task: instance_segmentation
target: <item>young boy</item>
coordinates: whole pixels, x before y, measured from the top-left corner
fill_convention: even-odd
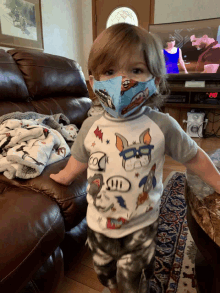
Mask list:
[[[154,259],[159,215],[160,200],[163,190],[162,176],[165,154],[187,166],[218,191],[219,173],[207,156],[188,135],[184,132],[175,119],[166,114],[152,110],[148,105],[158,106],[164,101],[160,93],[163,88],[165,67],[161,47],[156,38],[143,29],[124,23],[113,26],[104,31],[95,41],[91,50],[88,64],[90,76],[90,83],[105,110],[104,114],[90,117],[85,120],[71,149],[71,157],[65,168],[56,175],[52,174],[51,178],[59,183],[69,185],[79,173],[87,169],[88,184],[87,193],[88,208],[87,212],[88,234],[88,244],[92,252],[95,270],[101,283],[115,293],[125,293],[149,292],[149,280],[153,272]]]

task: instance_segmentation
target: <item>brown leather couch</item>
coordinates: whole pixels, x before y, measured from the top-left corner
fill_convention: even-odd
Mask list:
[[[67,163],[69,157],[46,167],[41,175],[32,179],[9,179],[0,172],[0,292],[4,293],[29,292],[56,292],[64,274],[64,269],[68,267],[79,250],[85,244],[87,227],[85,218],[87,205],[86,198],[86,172],[78,176],[76,180],[69,186],[62,186],[49,178],[50,173],[58,173]],[[0,116],[12,112],[24,112],[31,111],[49,115],[62,113],[68,117],[71,124],[75,124],[79,128],[86,117],[91,105],[84,76],[79,65],[74,61],[66,58],[48,54],[39,51],[15,49],[7,51],[0,49]]]

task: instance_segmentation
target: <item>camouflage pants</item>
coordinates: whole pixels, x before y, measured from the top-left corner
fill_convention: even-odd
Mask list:
[[[126,236],[118,239],[106,237],[102,234],[95,232],[88,227],[88,236],[87,241],[92,253],[94,268],[101,283],[110,289],[118,288],[121,293],[145,293],[149,292],[149,280],[154,271],[154,263],[158,224],[159,220],[156,220],[153,224]]]

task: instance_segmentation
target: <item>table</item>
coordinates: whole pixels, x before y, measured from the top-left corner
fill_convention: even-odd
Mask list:
[[[198,248],[195,263],[195,270],[197,282],[197,291],[200,293],[216,293],[220,292],[220,269],[220,195],[214,191],[215,190],[203,181],[199,177],[189,170],[186,170],[185,194],[187,205],[187,216],[188,226],[197,247]],[[220,172],[220,149],[208,154]]]

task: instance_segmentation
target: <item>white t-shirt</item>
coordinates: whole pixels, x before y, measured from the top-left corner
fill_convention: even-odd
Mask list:
[[[158,218],[159,214],[160,201],[163,191],[163,167],[166,154],[170,156],[175,160],[184,164],[196,155],[198,147],[196,143],[187,135],[174,118],[166,114],[153,110],[148,107],[143,107],[138,113],[124,119],[118,119],[112,117],[106,113],[100,115],[87,118],[84,122],[71,149],[71,153],[75,159],[83,163],[88,163],[87,177],[88,181],[87,194],[88,207],[87,212],[87,224],[93,230],[112,238],[120,238],[152,224]]]

